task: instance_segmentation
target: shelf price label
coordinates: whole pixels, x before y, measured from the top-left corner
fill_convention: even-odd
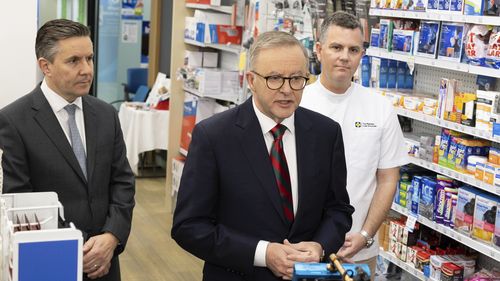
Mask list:
[[[406,222],[406,227],[405,227],[409,232],[413,232],[415,228],[415,225],[417,221],[417,217],[413,214],[410,213],[410,215],[408,215]]]

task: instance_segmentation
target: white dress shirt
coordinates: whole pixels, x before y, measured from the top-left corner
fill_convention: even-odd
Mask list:
[[[298,203],[298,173],[297,169],[296,144],[294,118],[294,113],[291,116],[283,120],[281,124],[285,125],[287,128],[282,139],[284,152],[286,158],[290,176],[293,206],[293,213],[296,214]],[[260,125],[265,142],[269,153],[270,153],[274,139],[274,138],[270,130],[278,124],[275,121],[265,115],[257,108],[254,100],[252,100],[253,107]],[[268,241],[260,240],[257,246],[254,258],[254,266],[266,267],[266,253]]]
[[[58,120],[60,125],[64,132],[70,145],[71,145],[71,141],[69,131],[68,120],[69,116],[67,112],[64,108],[70,103],[47,86],[45,79],[44,79],[41,85],[41,89],[44,95]],[[85,129],[82,102],[82,98],[78,97],[72,104],[76,104],[77,108],[75,112],[75,118],[78,130],[80,135],[82,139],[82,143],[84,147],[86,154],[86,144]]]

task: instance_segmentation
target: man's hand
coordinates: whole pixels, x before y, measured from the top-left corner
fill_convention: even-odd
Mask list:
[[[302,242],[296,243],[290,243],[286,238],[284,241],[284,245],[290,246],[301,252],[298,254],[293,253],[288,255],[287,258],[295,262],[319,262],[323,255],[323,251],[322,247],[319,243],[311,241]]]
[[[343,245],[337,254],[343,261],[348,262],[352,262],[351,258],[361,250],[366,247],[366,240],[364,236],[357,232],[352,233],[346,234],[345,241]]]
[[[269,243],[266,250],[266,265],[273,273],[276,277],[281,277],[285,280],[292,280],[293,268],[294,262],[286,257],[293,254],[300,256],[301,252],[288,245],[281,244],[277,243]]]
[[[107,274],[108,274],[111,265],[110,262],[113,256],[114,251],[119,242],[117,238],[113,234],[109,233],[105,233],[103,234],[91,237],[83,246],[83,272],[86,273],[88,278],[93,279],[99,278]]]

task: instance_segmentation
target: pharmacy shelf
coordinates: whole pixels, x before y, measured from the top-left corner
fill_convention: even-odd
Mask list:
[[[395,107],[395,110],[398,115],[403,116],[430,124],[450,129],[470,135],[496,142],[500,143],[500,137],[493,137],[491,132],[483,130],[476,129],[475,127],[471,127],[467,126],[441,119],[437,118],[434,116],[423,114],[423,113],[405,109],[400,107]]]
[[[233,10],[233,7],[231,6],[217,6],[205,4],[186,3],[186,7],[189,8],[204,10],[209,10],[216,11],[228,14],[232,14]]]
[[[389,9],[370,9],[369,14],[373,16],[393,17],[398,18],[419,19],[424,20],[445,21],[466,23],[470,23],[487,25],[500,26],[500,18],[492,16],[473,16],[457,14],[446,13],[442,13],[419,11],[392,10]]]
[[[234,103],[238,103],[238,96],[236,95],[222,95],[224,94],[216,95],[210,95],[204,94],[195,89],[190,88],[186,87],[183,87],[184,91],[190,93],[199,97],[203,97],[216,99],[233,102]]]
[[[460,72],[469,73],[470,65],[467,64],[440,59],[440,60],[406,54],[402,54],[390,52],[384,49],[370,47],[366,51],[366,55],[372,56],[406,62],[409,64],[414,64],[425,65],[439,68],[452,70]],[[497,74],[494,69],[484,67],[480,67],[486,70],[483,75],[496,77],[495,75],[500,75],[500,70]]]
[[[480,75],[493,77],[498,78],[500,78],[500,69],[495,69],[486,67],[469,65],[469,73]]]
[[[448,227],[438,224],[422,216],[418,216],[417,221],[422,224],[455,240],[469,247],[490,257],[495,260],[500,262],[500,250],[496,249],[492,246],[473,239]],[[393,202],[391,209],[403,215],[408,216],[409,214],[407,209]]]
[[[239,54],[241,50],[241,46],[238,45],[228,44],[227,45],[221,44],[204,43],[189,39],[184,39],[184,42],[187,44],[196,46],[200,47],[204,47],[216,49],[236,54]]]
[[[382,249],[384,248],[380,248],[379,255],[383,258],[393,263],[405,271],[409,273],[414,276],[420,280],[424,281],[431,280],[431,279],[426,277],[423,273],[415,268],[411,265],[405,262],[404,262],[398,258],[392,253],[387,252]]]
[[[500,187],[496,187],[493,185],[488,184],[482,181],[478,180],[472,175],[464,174],[453,170],[439,165],[425,160],[410,156],[409,158],[411,163],[424,168],[460,181],[468,184],[484,191],[500,196]]]

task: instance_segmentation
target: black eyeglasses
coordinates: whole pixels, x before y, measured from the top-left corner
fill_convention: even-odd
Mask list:
[[[293,90],[302,90],[306,85],[309,78],[301,76],[284,77],[277,75],[264,76],[254,71],[250,71],[253,73],[266,80],[266,86],[271,90],[277,90],[281,88],[284,84],[286,79],[287,80],[288,80],[290,88]]]

